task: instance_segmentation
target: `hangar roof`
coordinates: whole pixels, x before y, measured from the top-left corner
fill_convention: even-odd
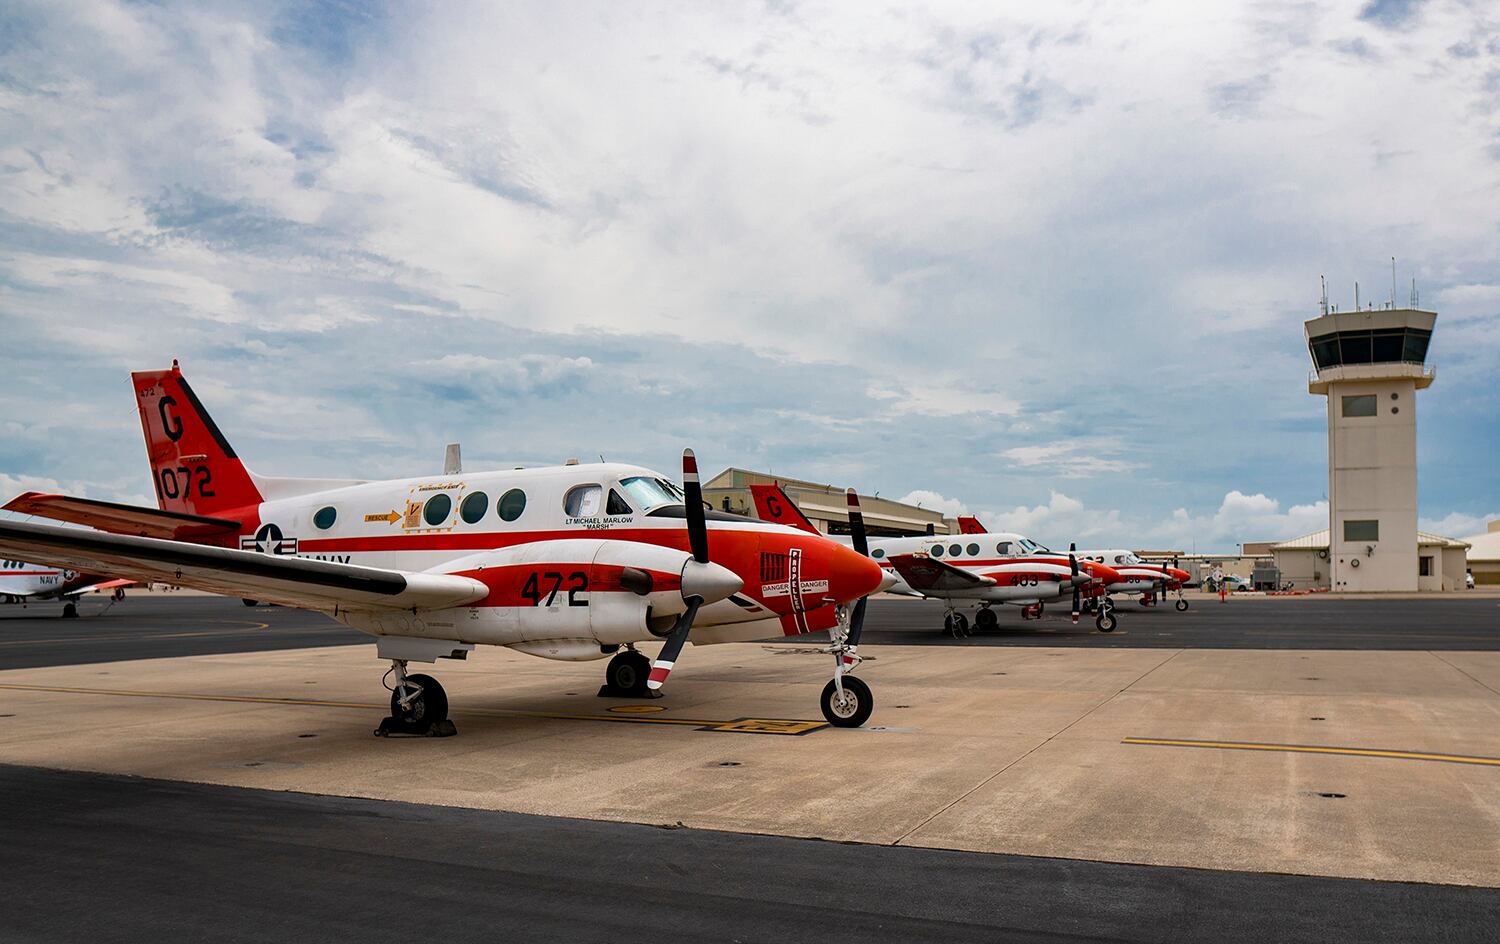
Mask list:
[[[1470,561],[1489,561],[1500,562],[1500,518],[1489,522],[1487,533],[1472,536],[1464,539],[1471,547],[1468,557]]]

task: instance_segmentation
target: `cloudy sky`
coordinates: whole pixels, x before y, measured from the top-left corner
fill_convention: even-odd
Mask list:
[[[382,477],[437,469],[445,441],[462,440],[467,468],[496,468],[602,456],[673,470],[687,444],[710,471],[736,464],[971,512],[1047,541],[1216,549],[1326,525],[1325,401],[1308,394],[1301,321],[1316,314],[1321,274],[1335,304],[1389,296],[1393,255],[1404,302],[1412,280],[1440,320],[1430,354],[1439,380],[1420,397],[1420,504],[1424,526],[1463,536],[1500,511],[1500,238],[1500,13],[1480,2],[946,4],[460,3],[134,3],[11,0],[0,20],[0,491],[42,487],[149,504],[149,482],[127,374],[176,358],[251,467],[271,474]]]

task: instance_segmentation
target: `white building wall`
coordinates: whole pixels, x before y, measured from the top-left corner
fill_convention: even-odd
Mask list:
[[[1339,591],[1413,591],[1418,589],[1416,480],[1416,386],[1412,379],[1391,379],[1332,382],[1328,387],[1330,536],[1330,569],[1332,589]],[[1374,394],[1377,408],[1374,416],[1350,417],[1343,416],[1344,397]],[[1344,540],[1346,520],[1378,520],[1379,539]]]

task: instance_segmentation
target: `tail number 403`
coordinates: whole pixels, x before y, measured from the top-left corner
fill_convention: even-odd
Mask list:
[[[580,592],[588,592],[588,577],[586,572],[574,571],[565,575],[560,572],[531,572],[521,590],[521,596],[531,601],[534,606],[552,606],[559,594],[565,592],[568,606],[588,606],[588,601],[575,596]],[[566,579],[567,583],[566,591],[563,585]]]

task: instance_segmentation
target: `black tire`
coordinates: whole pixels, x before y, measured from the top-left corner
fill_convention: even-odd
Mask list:
[[[868,686],[859,678],[847,674],[841,679],[847,701],[842,705],[837,704],[837,688],[831,679],[823,690],[820,704],[825,718],[832,726],[854,728],[862,726],[868,719],[873,709],[873,696]]]
[[[65,619],[73,619],[79,616],[76,604],[72,602],[65,603],[61,616]]]
[[[625,651],[613,656],[606,669],[606,684],[615,690],[637,696],[645,695],[648,691],[647,684],[652,662],[643,654],[636,651]]]
[[[996,614],[992,609],[986,608],[981,608],[976,613],[974,620],[975,629],[991,630],[997,627],[998,623],[998,618]]]
[[[1096,627],[1100,632],[1107,633],[1113,632],[1117,628],[1117,623],[1116,619],[1112,613],[1101,613],[1096,619]]]
[[[407,724],[433,724],[447,719],[448,703],[445,691],[435,679],[425,674],[407,675],[408,682],[419,687],[423,690],[403,708],[400,703],[400,687],[391,692],[391,716]]]
[[[247,607],[254,607],[258,605],[258,601],[252,599],[242,598],[242,603]]]
[[[1175,607],[1180,612],[1188,610],[1190,604],[1184,599],[1180,599],[1176,601]]]

